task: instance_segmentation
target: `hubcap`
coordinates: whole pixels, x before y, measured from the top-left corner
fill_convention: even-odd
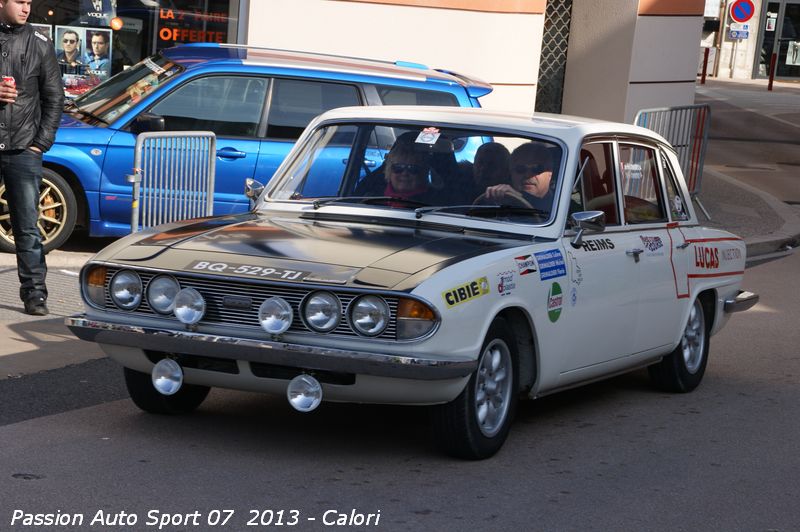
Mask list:
[[[66,201],[61,191],[44,177],[40,188],[39,201],[39,216],[37,225],[42,235],[42,243],[46,244],[60,233],[63,229],[66,216]],[[6,189],[4,183],[0,188],[0,237],[10,242],[14,241],[8,205],[5,195]]]
[[[683,355],[686,368],[689,373],[693,374],[697,372],[701,365],[702,361],[705,342],[705,327],[702,307],[700,301],[695,301],[690,312],[689,318],[681,341]]]
[[[477,373],[475,396],[475,409],[478,425],[484,436],[493,437],[502,427],[507,417],[512,394],[512,363],[509,349],[505,342],[499,339],[495,339],[487,346],[482,354]]]

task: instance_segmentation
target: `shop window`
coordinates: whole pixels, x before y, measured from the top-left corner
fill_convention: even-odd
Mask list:
[[[357,106],[361,104],[357,89],[353,86],[341,84],[310,81],[275,79],[269,111],[267,136],[271,138],[296,140],[311,120],[322,112],[335,108],[349,106]]]
[[[252,137],[256,136],[266,97],[267,79],[263,78],[232,76],[212,76],[193,80],[176,89],[151,108],[150,112],[164,117],[166,131],[197,130],[211,130],[219,136],[238,137]]]

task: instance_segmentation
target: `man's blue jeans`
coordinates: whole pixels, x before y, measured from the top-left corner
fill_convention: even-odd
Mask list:
[[[21,284],[20,297],[24,302],[33,291],[42,292],[47,297],[45,281],[47,271],[41,233],[38,227],[40,186],[42,178],[42,155],[30,149],[18,150],[0,151],[0,175],[5,185],[5,197],[8,207],[15,244],[19,279]]]

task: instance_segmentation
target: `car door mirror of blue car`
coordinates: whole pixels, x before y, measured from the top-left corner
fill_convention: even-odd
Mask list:
[[[130,130],[133,134],[137,134],[145,132],[159,132],[165,130],[165,120],[163,116],[150,113],[142,113],[136,117],[131,124]]]

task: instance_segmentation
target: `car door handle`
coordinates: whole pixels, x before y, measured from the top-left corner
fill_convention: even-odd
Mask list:
[[[229,159],[238,159],[246,157],[247,153],[242,151],[237,150],[233,148],[222,148],[216,152],[217,157]]]
[[[679,244],[675,247],[678,249],[684,249],[686,248],[691,244],[687,241],[686,241],[681,244]]]
[[[636,248],[632,249],[626,250],[626,255],[635,257],[634,258],[636,263],[637,262],[638,263],[640,259],[639,260],[639,255],[643,253],[644,250],[639,248]]]

